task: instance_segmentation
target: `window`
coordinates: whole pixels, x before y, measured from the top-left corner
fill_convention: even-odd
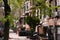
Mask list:
[[[26,10],[27,12],[28,8],[28,2],[26,2],[24,6],[24,10]]]
[[[24,10],[27,11],[29,10],[30,6],[30,1],[26,1],[24,5]]]
[[[36,12],[36,16],[40,18],[40,9],[37,9]]]
[[[59,6],[60,4],[60,0],[57,0],[57,6]]]

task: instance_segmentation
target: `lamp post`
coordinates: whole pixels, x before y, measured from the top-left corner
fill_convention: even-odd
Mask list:
[[[5,22],[4,31],[4,39],[2,40],[9,40],[9,20],[8,18]],[[5,18],[7,18],[11,10],[10,11],[10,6],[8,4],[8,0],[3,0],[4,4],[4,8],[5,14]]]

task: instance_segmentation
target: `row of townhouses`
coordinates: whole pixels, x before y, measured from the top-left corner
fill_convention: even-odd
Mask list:
[[[22,25],[26,22],[24,22],[24,19],[27,15],[32,15],[32,9],[31,8],[33,8],[34,5],[34,0],[26,0],[23,2],[23,5],[22,4],[23,8],[22,9],[20,9],[20,12],[18,13],[18,11],[19,9],[17,9],[17,11],[13,13],[13,14],[15,17],[17,16],[18,20],[20,20],[21,23],[22,23]],[[47,0],[45,1],[48,7],[49,6],[49,2],[51,4],[51,6],[60,6],[60,0]],[[55,15],[59,15],[60,14],[60,8],[56,8],[56,9],[52,10],[51,16],[54,17]],[[40,14],[41,11],[40,11],[40,9],[38,9],[36,10],[36,16],[39,16],[39,18],[40,20],[44,18],[44,15],[42,15],[42,17],[40,16],[41,14]],[[15,24],[17,23],[18,25],[19,23],[17,23],[18,21],[15,21]],[[2,8],[3,9],[3,6],[1,7],[1,5],[0,5],[0,9]],[[0,13],[1,15],[0,16],[4,15],[4,14]],[[19,13],[21,13],[19,14]],[[19,16],[19,15],[21,15]],[[17,13],[17,14],[16,14]],[[18,15],[18,16],[17,15]],[[15,25],[16,26],[16,25]]]
[[[23,18],[27,16],[28,15],[32,15],[32,11],[31,7],[32,9],[34,5],[33,1],[34,2],[33,0],[25,0],[22,11],[21,17],[19,18]],[[60,6],[60,2],[59,4],[60,0],[46,0],[45,3],[46,1],[47,6]],[[60,14],[60,8],[55,8],[57,9],[53,9],[51,15],[49,16],[53,17]],[[40,15],[40,11],[41,13],[40,9],[37,9],[36,12],[36,16],[39,16],[40,20],[42,18],[44,18],[45,13],[44,16],[43,14],[41,18]],[[52,5],[49,5],[50,4]],[[23,21],[23,23],[24,23],[24,22]]]
[[[34,5],[33,1],[34,3],[34,0],[25,0],[23,7],[23,12],[25,12],[21,15],[20,20],[24,26],[25,21],[24,23],[24,18],[28,15],[32,15],[32,12],[31,7],[32,9]],[[47,5],[47,6],[51,7],[52,6],[58,6],[59,7],[60,5],[60,0],[47,0],[45,1]],[[53,8],[51,15],[50,14],[51,17],[60,16],[60,8],[56,8],[54,10]],[[56,27],[56,33],[54,33],[54,35],[56,39],[53,40],[59,40],[60,38],[59,39],[60,36],[57,36],[60,34],[59,30],[60,30],[59,26],[57,29]],[[40,13],[41,12],[40,9],[37,9],[36,12],[36,16],[40,15],[39,16],[40,21],[42,19],[44,19],[44,15],[43,14],[41,18]],[[46,14],[45,16],[47,16]],[[50,4],[52,5],[49,5]]]

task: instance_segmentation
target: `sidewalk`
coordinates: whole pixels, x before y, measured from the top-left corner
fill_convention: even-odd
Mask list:
[[[9,40],[31,40],[29,39],[25,36],[18,36],[18,34],[14,33],[9,33],[9,38],[10,36]]]

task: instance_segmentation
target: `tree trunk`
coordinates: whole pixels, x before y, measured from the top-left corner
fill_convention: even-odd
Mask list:
[[[4,40],[8,40],[9,38],[9,21],[8,19],[5,23],[4,30]]]
[[[4,39],[2,40],[9,40],[9,19],[7,19],[5,23],[4,30]],[[10,6],[8,5],[8,1],[7,0],[3,0],[4,4],[4,8],[5,14],[5,18],[7,18],[10,13],[11,9],[10,11]]]

